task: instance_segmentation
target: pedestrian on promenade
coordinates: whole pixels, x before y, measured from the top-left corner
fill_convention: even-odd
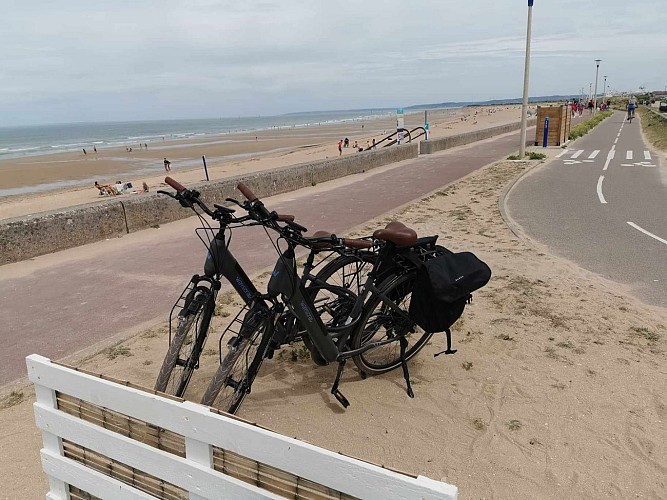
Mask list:
[[[169,172],[171,169],[170,167],[171,163],[170,161],[166,159],[166,156],[164,159],[164,164],[165,172]]]
[[[338,143],[339,156],[343,155],[342,154],[342,148],[343,140],[340,140]]]
[[[577,109],[577,102],[575,101],[573,101],[571,105],[571,109],[572,117],[574,117],[576,113]]]

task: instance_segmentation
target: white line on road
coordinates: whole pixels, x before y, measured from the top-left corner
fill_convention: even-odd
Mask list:
[[[615,145],[613,145],[611,149],[612,153],[615,149]]]
[[[653,238],[662,243],[667,245],[667,240],[663,239],[648,231],[642,228],[633,222],[627,221],[627,225],[628,224],[643,233]]]
[[[618,137],[614,140],[614,144],[616,144],[618,141]]]
[[[651,155],[649,151],[644,151],[644,158],[647,160],[651,160]]]
[[[581,155],[584,151],[585,150],[578,150],[570,157],[573,159],[574,159]]]
[[[611,160],[612,159],[615,157],[615,152],[612,148],[610,151],[607,156],[607,159]]]
[[[564,149],[563,151],[556,156],[556,158],[559,158],[570,151],[569,149]]]
[[[594,150],[588,157],[589,159],[593,159],[599,154],[600,150]]]
[[[632,150],[628,150],[626,153],[626,159],[628,160],[632,160],[633,158],[633,152]]]
[[[603,171],[606,171],[610,163],[611,159],[611,158],[608,157],[603,168]]]
[[[600,176],[600,177],[597,184],[597,192],[599,199],[602,204],[606,204],[607,202],[604,197],[602,191],[602,184],[604,177],[605,176]]]

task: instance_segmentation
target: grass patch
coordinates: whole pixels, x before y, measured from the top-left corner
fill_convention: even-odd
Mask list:
[[[507,422],[508,429],[511,431],[517,431],[521,429],[522,425],[520,421],[514,419]]]
[[[649,110],[643,106],[640,106],[637,110],[639,114],[642,130],[649,141],[655,148],[663,151],[667,151],[667,119]]]
[[[108,359],[113,360],[121,356],[127,357],[132,355],[129,347],[119,345],[107,349],[104,351]]]
[[[12,407],[21,403],[25,398],[24,393],[20,391],[12,391],[11,393],[0,401],[0,409],[4,409]]]
[[[484,421],[480,418],[475,418],[472,420],[472,424],[475,429],[481,431],[485,429],[486,425]]]
[[[602,121],[613,114],[613,111],[610,110],[602,112],[598,112],[595,116],[571,128],[568,139],[572,140],[576,139],[585,135]]]
[[[546,158],[546,155],[542,153],[534,152],[530,151],[532,152],[526,152],[525,155],[529,160],[542,160]],[[518,154],[514,154],[507,157],[507,160],[520,160],[521,158]]]
[[[632,327],[631,330],[637,335],[642,337],[650,342],[654,342],[660,339],[660,335],[647,328],[643,327]]]

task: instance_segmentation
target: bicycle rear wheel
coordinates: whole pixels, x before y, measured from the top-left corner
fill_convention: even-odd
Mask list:
[[[221,410],[232,414],[236,412],[246,395],[250,392],[252,384],[262,364],[271,335],[272,325],[266,308],[253,308],[247,313],[238,335],[231,339],[228,345],[229,350],[225,356],[201,399],[201,404],[215,407]]]
[[[176,332],[172,338],[154,387],[156,391],[164,392],[178,397],[182,397],[197,366],[208,332],[215,305],[215,295],[211,290],[205,287],[195,287],[178,317],[178,324]]]
[[[353,334],[350,343],[352,350],[357,349],[372,342],[391,340],[396,340],[387,344],[372,348],[353,358],[356,365],[362,372],[375,375],[384,373],[401,366],[400,347],[399,338],[404,335],[408,342],[405,354],[406,361],[411,359],[424,347],[433,334],[423,330],[408,318],[403,316],[382,301],[379,296],[373,295],[364,308],[359,326]],[[409,273],[398,277],[382,288],[383,293],[389,298],[407,315],[416,273]]]

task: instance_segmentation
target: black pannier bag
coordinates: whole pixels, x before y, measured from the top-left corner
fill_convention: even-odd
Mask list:
[[[427,332],[440,332],[447,331],[462,314],[466,304],[472,298],[471,293],[487,284],[491,276],[491,269],[473,254],[469,252],[454,253],[442,247],[438,247],[438,255],[425,262],[420,262],[419,268],[412,292],[409,313],[410,318]]]

